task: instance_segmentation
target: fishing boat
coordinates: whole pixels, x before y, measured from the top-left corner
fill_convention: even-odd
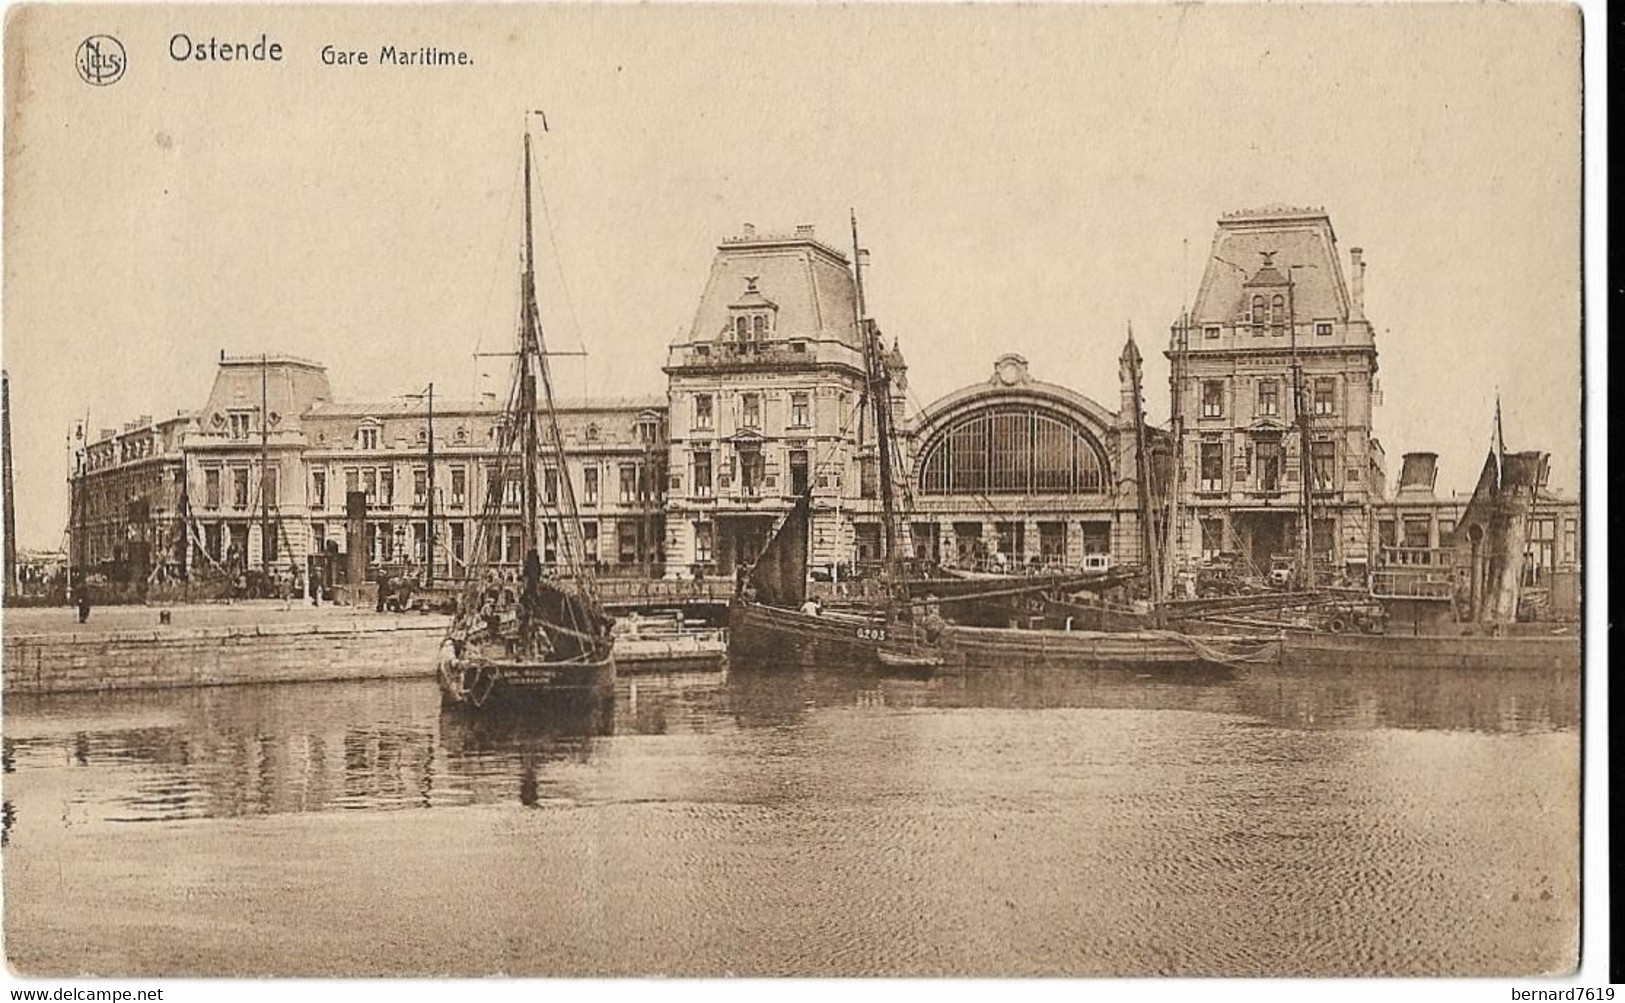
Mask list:
[[[456,614],[439,651],[437,673],[444,704],[483,710],[567,698],[612,695],[616,672],[611,629],[614,621],[603,610],[590,566],[584,559],[584,539],[569,477],[562,478],[553,498],[542,490],[543,456],[554,457],[555,469],[564,470],[563,451],[536,292],[532,218],[532,141],[527,129],[524,144],[524,251],[519,325],[513,383],[498,436],[498,476],[518,478],[523,511],[520,547],[525,555],[520,580],[507,584],[485,562],[508,492],[488,492],[475,541],[476,555]],[[552,559],[545,568],[537,550],[545,543]]]
[[[1442,549],[1384,547],[1384,560],[1370,578],[1370,596],[1385,612],[1377,631],[1287,629],[1284,633],[1283,660],[1288,665],[1334,668],[1436,668],[1484,671],[1500,670],[1578,672],[1583,648],[1578,624],[1527,623],[1518,620],[1528,517],[1547,475],[1548,456],[1540,451],[1508,452],[1504,445],[1500,408],[1497,402],[1494,438],[1469,504]]]
[[[876,603],[844,610],[828,609],[807,599],[811,503],[810,490],[801,494],[774,526],[762,551],[741,577],[729,614],[729,656],[733,665],[809,661],[924,675],[943,663],[938,649],[942,625],[912,603],[897,530],[891,378],[879,329],[866,313],[861,256],[855,212],[852,218],[855,292],[853,321],[863,347],[867,398],[878,448],[877,479],[882,508],[881,599]]]

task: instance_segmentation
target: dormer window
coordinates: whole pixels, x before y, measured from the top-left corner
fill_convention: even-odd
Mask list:
[[[749,319],[744,316],[738,316],[735,320],[735,324],[736,340],[743,343],[749,340]]]
[[[761,314],[757,314],[752,319],[752,323],[753,335],[756,340],[764,340],[767,332],[767,319],[765,315]]]
[[[1265,300],[1262,295],[1253,295],[1251,309],[1251,322],[1255,330],[1255,334],[1262,334],[1267,321]]]
[[[375,424],[365,424],[357,429],[357,441],[359,449],[368,450],[374,450],[378,448],[379,436],[379,427]]]
[[[229,428],[231,438],[235,440],[242,440],[248,438],[251,426],[251,410],[231,411],[228,416]]]

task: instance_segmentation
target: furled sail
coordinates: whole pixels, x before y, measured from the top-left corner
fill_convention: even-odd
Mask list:
[[[1547,453],[1536,451],[1505,453],[1493,447],[1487,456],[1475,490],[1453,534],[1451,543],[1465,545],[1467,555],[1469,620],[1482,623],[1510,623],[1516,619],[1527,540],[1527,523],[1541,484],[1545,481],[1548,459]]]
[[[773,606],[793,608],[800,606],[806,598],[807,561],[810,517],[810,497],[802,495],[777,527],[750,572],[749,580],[759,602]]]

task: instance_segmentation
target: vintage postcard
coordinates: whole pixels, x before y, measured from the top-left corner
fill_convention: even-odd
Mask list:
[[[4,952],[18,980],[209,976],[1570,976],[1581,962],[1582,576],[1582,12],[1568,5],[804,5],[194,6],[13,6],[4,39]]]

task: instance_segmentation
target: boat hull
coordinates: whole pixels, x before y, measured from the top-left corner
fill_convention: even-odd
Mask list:
[[[889,624],[879,617],[815,615],[747,602],[735,602],[729,609],[729,658],[731,666],[805,664],[844,665],[856,668],[916,672],[928,672],[942,662],[918,628]]]
[[[436,670],[444,705],[479,709],[598,698],[613,695],[617,671],[613,653],[599,660],[559,662],[496,661],[476,656],[458,657],[450,652],[448,647],[443,650]]]
[[[1498,637],[1479,635],[1453,635],[1358,634],[1289,630],[1284,635],[1282,660],[1286,666],[1375,669],[1400,668],[1431,668],[1482,671],[1578,672],[1581,660],[1581,640],[1578,634],[1512,634]]]
[[[1197,637],[1163,630],[1109,631],[1073,631],[967,627],[949,628],[944,647],[951,662],[966,665],[1071,668],[1108,667],[1149,667],[1170,669],[1231,668],[1276,664],[1280,656],[1280,644],[1272,639],[1244,637]]]

